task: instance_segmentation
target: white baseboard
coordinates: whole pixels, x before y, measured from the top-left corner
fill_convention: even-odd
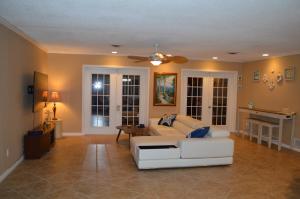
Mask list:
[[[85,134],[81,132],[63,132],[62,135],[67,137],[70,136],[84,136]]]
[[[23,155],[10,167],[1,175],[0,176],[0,183],[11,173],[12,173],[13,170],[24,160],[24,156]]]

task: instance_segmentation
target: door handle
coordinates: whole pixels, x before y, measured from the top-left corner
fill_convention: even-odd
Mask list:
[[[120,107],[122,106],[118,105],[116,107],[117,112],[118,111],[120,111]]]
[[[213,107],[209,106],[207,107],[210,109]]]

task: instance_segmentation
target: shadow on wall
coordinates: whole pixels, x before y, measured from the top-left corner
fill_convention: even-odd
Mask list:
[[[290,184],[289,189],[287,195],[286,195],[288,199],[299,199],[300,197],[300,170],[296,170],[293,174],[294,178],[292,183]]]

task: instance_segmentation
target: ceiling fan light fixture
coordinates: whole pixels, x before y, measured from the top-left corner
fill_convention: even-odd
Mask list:
[[[158,66],[163,62],[160,60],[152,60],[150,61],[152,65],[157,66]]]

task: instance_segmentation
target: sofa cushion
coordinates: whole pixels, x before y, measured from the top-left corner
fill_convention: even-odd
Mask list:
[[[187,138],[202,138],[208,134],[210,127],[201,127],[203,128],[199,128],[195,130],[194,130],[185,137]]]
[[[176,120],[175,120],[172,127],[179,131],[180,132],[185,136],[194,130],[194,129]]]
[[[193,139],[186,139],[179,141],[179,146],[181,150],[181,158],[210,158],[227,157],[231,157],[233,156],[234,144],[233,140],[232,140],[228,138],[198,138]]]
[[[194,129],[196,129],[206,126],[208,125],[206,125],[201,121],[188,116],[180,115],[179,114],[176,118],[176,120]]]

